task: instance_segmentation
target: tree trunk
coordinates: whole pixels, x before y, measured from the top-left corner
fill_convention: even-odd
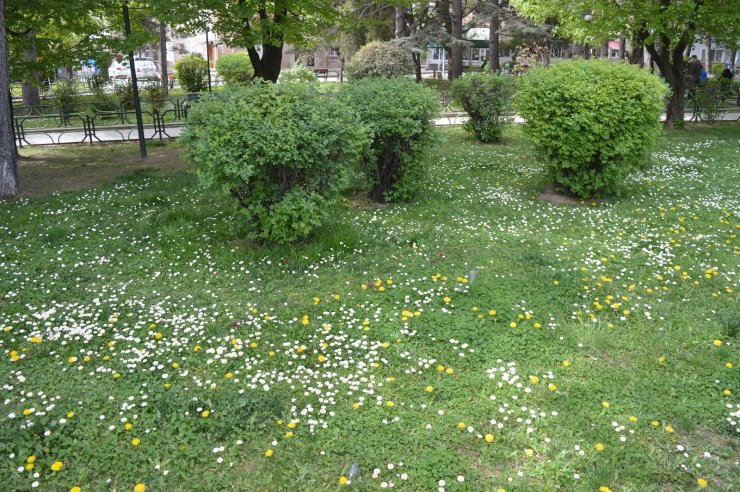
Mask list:
[[[24,76],[22,87],[22,97],[25,115],[37,114],[40,103],[39,86],[39,74],[34,71]],[[37,62],[36,36],[32,29],[27,32],[24,48],[24,62],[32,66]]]
[[[625,59],[626,51],[626,38],[621,36],[619,40],[619,44],[618,59],[621,61]]]
[[[711,73],[711,55],[712,43],[711,36],[707,36],[706,43],[706,56],[704,60],[704,67],[707,72],[707,73]]]
[[[451,50],[450,79],[453,80],[462,76],[463,67],[462,58],[462,46],[459,42],[462,40],[463,12],[462,0],[452,0],[452,30],[453,44]]]
[[[647,45],[646,48],[650,55],[651,59],[658,67],[661,75],[671,89],[672,93],[666,108],[666,118],[664,124],[666,128],[674,128],[676,121],[683,123],[684,117],[684,99],[685,81],[683,71],[684,66],[683,51],[685,47],[685,43],[681,42],[671,49],[667,37],[661,40],[659,49],[654,45]]]
[[[262,58],[254,47],[248,48],[248,54],[254,69],[255,77],[268,81],[277,82],[281,70],[282,54],[282,49],[283,45],[281,42],[280,46],[262,45]]]
[[[498,13],[494,13],[491,17],[489,24],[490,33],[489,36],[489,69],[492,73],[496,73],[500,71],[500,30],[501,22]]]
[[[398,39],[404,36],[405,28],[405,17],[406,11],[405,7],[395,7],[394,19],[395,23],[395,38]]]
[[[0,0],[0,199],[15,197],[19,193],[18,172],[13,133],[12,129],[10,88],[9,83],[9,72],[5,10],[5,0]]]
[[[421,53],[412,53],[412,57],[414,62],[415,68],[415,74],[417,84],[422,82],[421,61]]]
[[[450,0],[439,0],[438,4],[438,14],[445,30],[448,34],[452,35],[452,18],[450,12]],[[448,79],[451,79],[452,70],[451,67],[451,60],[447,58],[446,66],[448,74]],[[443,69],[445,64],[443,63]]]
[[[160,50],[160,58],[161,80],[162,87],[164,95],[167,96],[169,88],[168,68],[167,51],[167,32],[166,23],[162,21],[159,26],[160,30],[160,38],[159,42]]]

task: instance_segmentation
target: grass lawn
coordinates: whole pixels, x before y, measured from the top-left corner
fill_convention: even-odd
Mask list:
[[[131,490],[140,482],[150,491],[203,490],[445,490],[449,491],[614,490],[734,490],[740,480],[740,406],[738,272],[740,196],[740,125],[727,124],[665,133],[654,154],[653,166],[631,179],[626,197],[605,202],[557,205],[535,199],[546,182],[541,163],[516,128],[509,133],[505,145],[480,145],[458,129],[443,130],[444,143],[430,154],[431,177],[426,193],[415,203],[380,208],[348,200],[311,242],[287,247],[264,247],[241,239],[240,218],[231,199],[199,188],[190,170],[157,176],[145,169],[118,178],[110,162],[133,162],[138,146],[49,148],[34,156],[60,168],[95,174],[98,165],[115,181],[85,190],[26,198],[0,204],[0,449],[2,490]]]

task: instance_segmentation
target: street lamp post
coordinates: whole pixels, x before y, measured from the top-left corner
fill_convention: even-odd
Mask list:
[[[135,66],[134,55],[133,51],[129,51],[129,60],[133,90],[134,102],[137,122],[137,126],[140,150],[141,158],[143,160],[147,158],[147,151],[143,125],[143,120],[136,73]],[[128,39],[131,33],[128,5],[128,0],[123,0],[122,2],[125,27],[125,31]]]

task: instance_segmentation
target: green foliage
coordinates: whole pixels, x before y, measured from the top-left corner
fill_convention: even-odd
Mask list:
[[[177,79],[181,86],[188,92],[199,92],[205,89],[209,69],[207,61],[197,54],[192,54],[184,57],[177,61],[174,65]]]
[[[366,78],[388,77],[389,78],[414,74],[414,63],[410,52],[394,42],[386,42],[374,41],[360,48],[344,69],[349,80],[358,80]]]
[[[225,82],[233,84],[246,84],[252,81],[254,71],[248,54],[244,53],[233,53],[220,56],[216,62],[216,69],[218,74]]]
[[[725,67],[725,63],[716,63],[711,66],[711,74],[717,79],[719,79]]]
[[[51,90],[52,98],[52,103],[59,113],[64,114],[74,112],[76,105],[76,101],[78,94],[76,84],[71,81],[61,81],[55,84],[54,84]]]
[[[723,113],[722,104],[725,94],[725,84],[720,80],[710,80],[695,89],[694,97],[698,105],[700,114],[703,120],[709,123],[713,123],[721,119]]]
[[[182,140],[189,145],[186,156],[196,164],[198,178],[203,185],[227,191],[238,200],[247,216],[251,237],[281,243],[288,243],[307,236],[329,216],[331,208],[347,185],[350,168],[355,165],[367,146],[368,137],[356,114],[335,96],[321,93],[311,84],[286,83],[282,84],[259,83],[204,97],[192,108]]]
[[[279,79],[280,82],[299,82],[308,83],[317,81],[317,76],[313,71],[301,64],[296,64],[294,67],[281,71]]]
[[[470,117],[466,125],[466,129],[473,132],[477,139],[482,142],[497,142],[501,140],[503,130],[510,122],[511,118],[509,113],[514,92],[512,81],[510,77],[484,73],[467,76],[457,79],[452,83],[451,92],[455,101],[463,107]]]
[[[166,103],[166,96],[164,90],[161,85],[157,84],[152,84],[147,87],[144,93],[144,96],[147,100],[151,108],[160,111],[165,107]]]
[[[588,61],[580,60],[560,63],[548,68],[538,68],[522,80],[516,103],[517,110],[526,121],[524,129],[546,159],[549,173],[556,186],[567,192],[584,198],[609,194],[618,194],[628,175],[639,167],[649,154],[651,144],[659,130],[659,119],[668,90],[663,82],[655,76],[634,66],[600,60]]]
[[[116,98],[122,107],[126,110],[131,110],[135,108],[133,86],[130,82],[126,84],[119,84],[114,87],[114,94]]]
[[[378,202],[410,200],[420,189],[426,176],[425,152],[434,143],[435,129],[432,120],[439,111],[439,103],[435,92],[406,78],[384,79],[375,78],[348,84],[343,88],[343,95],[359,113],[363,122],[368,128],[372,136],[371,150],[363,161],[362,171],[371,179],[370,198]]]
[[[111,112],[118,111],[119,107],[119,101],[115,95],[107,92],[101,88],[95,88],[92,90],[94,101],[93,106],[95,111],[106,112]]]

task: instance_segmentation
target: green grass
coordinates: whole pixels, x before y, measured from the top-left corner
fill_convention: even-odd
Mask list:
[[[729,418],[738,409],[738,226],[740,179],[737,124],[666,133],[654,155],[653,166],[631,180],[625,197],[607,202],[557,206],[534,198],[546,183],[541,164],[516,129],[501,146],[477,144],[457,128],[443,131],[444,143],[429,156],[431,176],[426,193],[415,203],[378,208],[358,207],[348,200],[310,242],[282,247],[256,246],[242,240],[232,199],[200,189],[189,171],[165,178],[136,174],[101,188],[0,204],[0,361],[3,395],[0,405],[0,480],[6,490],[27,490],[36,480],[42,490],[129,490],[143,482],[151,490],[335,490],[354,464],[359,472],[344,489],[374,490],[390,484],[401,490],[436,490],[444,479],[445,490],[696,490],[701,478],[714,490],[731,490],[738,481],[738,417]],[[31,471],[18,471],[32,454],[36,458]],[[121,145],[121,153],[136,153],[136,146]]]

